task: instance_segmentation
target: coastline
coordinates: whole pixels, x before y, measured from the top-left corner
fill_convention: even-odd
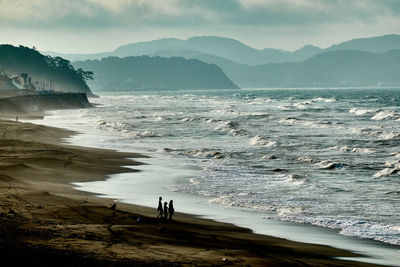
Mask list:
[[[334,259],[338,257],[356,257],[360,255],[347,251],[325,246],[295,242],[283,239],[251,233],[249,229],[205,219],[186,214],[178,213],[174,222],[161,222],[155,219],[155,209],[135,205],[118,203],[115,211],[109,208],[113,201],[74,189],[70,183],[104,180],[111,174],[132,172],[132,168],[120,167],[141,164],[126,158],[141,159],[142,155],[61,144],[62,138],[66,138],[76,133],[70,131],[32,124],[7,121],[0,121],[0,141],[2,145],[0,176],[2,205],[0,213],[2,228],[0,239],[3,260],[8,264],[24,261],[32,263],[60,263],[59,255],[63,255],[70,265],[76,263],[101,266],[110,265],[152,264],[159,265],[224,265],[228,263],[239,265],[297,265],[306,264],[314,266],[320,265],[335,266],[377,266],[372,264]]]

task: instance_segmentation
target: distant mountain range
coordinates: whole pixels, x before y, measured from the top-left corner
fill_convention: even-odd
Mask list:
[[[400,48],[400,35],[385,35],[377,37],[354,39],[323,49],[311,45],[307,45],[293,52],[289,51],[271,48],[260,50],[251,47],[233,39],[213,36],[205,36],[193,37],[186,40],[182,40],[173,38],[165,38],[151,41],[134,43],[123,45],[115,49],[114,51],[94,54],[63,54],[52,52],[44,52],[52,56],[61,56],[72,61],[92,59],[99,59],[110,56],[124,57],[129,56],[151,55],[161,51],[173,51],[177,54],[181,51],[191,51],[221,57],[232,61],[236,63],[254,66],[264,64],[302,61],[323,52],[337,50],[356,50],[370,52],[385,52],[389,50]]]
[[[303,62],[297,62],[261,65],[245,69],[241,69],[241,78],[248,83],[249,87],[352,87],[375,86],[400,86],[400,49],[395,50],[391,50],[385,53],[375,53],[353,50],[338,50],[319,54]]]
[[[122,58],[116,57],[107,57],[100,60],[94,60],[78,61],[73,64],[77,67],[92,70],[95,74],[93,82],[89,85],[96,91],[123,90],[165,90],[188,89],[236,89],[239,87],[233,83],[217,65],[213,64],[208,64],[195,59],[186,59],[182,57],[173,57],[169,58],[142,56],[137,57],[126,57]]]
[[[94,59],[100,59],[106,57],[113,56],[122,57],[133,56],[150,55],[156,53],[161,50],[180,51],[193,51],[225,58],[240,64],[255,65],[270,63],[277,63],[289,61],[300,61],[308,58],[320,52],[322,49],[314,46],[308,45],[300,49],[293,52],[277,49],[270,48],[259,50],[251,47],[233,39],[211,36],[203,36],[199,37],[193,37],[186,40],[182,40],[173,38],[167,38],[151,41],[134,43],[121,46],[111,52],[107,52],[94,54],[63,54],[52,52],[44,52],[52,56],[60,56],[68,59],[72,61]]]
[[[262,87],[273,86],[280,87],[295,86],[349,86],[353,85],[364,86],[389,85],[398,85],[399,81],[394,78],[389,78],[386,74],[399,70],[392,67],[397,64],[388,58],[389,55],[397,56],[396,52],[391,50],[400,49],[400,35],[385,35],[377,37],[354,39],[322,49],[311,45],[307,45],[293,52],[270,48],[258,50],[233,39],[209,36],[195,37],[184,40],[170,38],[124,45],[111,52],[97,54],[79,55],[62,55],[72,60],[79,58],[101,58],[107,56],[116,56],[120,57],[145,55],[167,57],[182,57],[188,59],[195,59],[219,66],[234,83],[241,87]],[[353,82],[346,73],[341,73],[339,69],[345,69],[352,74],[360,72],[360,69],[369,74],[363,80],[360,74]],[[323,81],[322,76],[312,79],[312,74],[321,75],[320,70],[327,71],[324,75],[329,80]],[[364,69],[366,60],[370,63],[369,68]],[[381,62],[386,59],[388,60],[387,65]],[[316,67],[314,62],[318,62],[320,68]],[[341,56],[347,55],[349,59]],[[378,72],[382,76],[377,76]],[[357,52],[365,52],[361,54]]]
[[[395,50],[390,50],[384,53],[375,53],[353,50],[341,50],[327,51],[319,54],[307,60],[300,62],[272,63],[255,66],[236,63],[227,59],[191,51],[182,51],[178,53],[175,51],[160,51],[154,54],[165,57],[178,56],[182,56],[186,58],[196,58],[202,61],[216,64],[221,67],[230,79],[236,84],[243,88],[254,87],[318,87],[341,86],[400,86],[400,64],[399,49]]]

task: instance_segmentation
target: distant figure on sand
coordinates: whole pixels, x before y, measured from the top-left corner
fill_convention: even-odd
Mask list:
[[[164,202],[164,208],[163,206],[164,212],[164,218],[167,219],[168,217],[168,205],[167,207],[168,203],[166,202]]]
[[[168,212],[169,210],[169,219],[172,220],[172,217],[174,213],[173,200],[170,200],[169,205]]]
[[[157,211],[158,211],[158,214],[157,218],[162,218],[163,216],[163,211],[162,202],[162,198],[160,195],[159,199]]]

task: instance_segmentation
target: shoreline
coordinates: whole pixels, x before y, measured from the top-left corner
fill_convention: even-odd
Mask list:
[[[167,173],[167,169],[176,169],[176,161],[170,162],[165,165],[165,158],[155,160],[151,153],[149,158],[144,159],[145,165],[134,166],[141,171],[134,173],[124,173],[112,175],[105,181],[82,183],[76,183],[77,189],[94,194],[103,198],[118,199],[120,203],[135,204],[148,207],[152,207],[154,203],[154,195],[168,196],[173,199],[179,211],[198,217],[224,223],[230,223],[236,226],[250,229],[257,234],[285,239],[296,242],[302,242],[312,244],[325,245],[354,252],[365,256],[356,260],[371,263],[398,266],[399,252],[398,246],[370,239],[365,239],[340,234],[338,229],[327,228],[310,224],[276,220],[265,218],[264,212],[247,209],[214,204],[208,202],[208,197],[171,191],[167,188],[176,181],[170,179],[171,175]],[[135,189],[124,190],[120,185],[134,186]],[[164,175],[155,175],[150,173],[161,167],[158,172]],[[138,182],[131,182],[132,179]]]
[[[277,265],[282,264],[295,265],[306,264],[310,265],[353,266],[377,266],[373,264],[333,259],[339,257],[355,257],[360,256],[352,252],[325,246],[298,242],[252,233],[249,229],[177,212],[174,222],[165,222],[155,219],[155,209],[129,204],[118,203],[116,210],[109,209],[113,200],[96,197],[92,194],[76,190],[70,183],[75,182],[100,181],[110,174],[132,172],[132,168],[120,167],[141,164],[126,158],[140,159],[141,155],[61,144],[61,139],[76,134],[71,131],[32,124],[1,121],[1,159],[0,176],[2,205],[0,214],[2,227],[0,238],[2,251],[9,263],[23,260],[17,256],[24,253],[38,261],[44,260],[50,263],[61,253],[71,262],[85,259],[89,265],[136,264],[177,265],[223,265],[230,263],[237,265]]]

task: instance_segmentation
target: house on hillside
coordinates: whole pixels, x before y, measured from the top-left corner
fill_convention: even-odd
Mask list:
[[[34,90],[35,88],[33,84],[32,85],[32,80],[27,73],[22,73],[19,75],[10,75],[10,76],[3,73],[0,73],[0,90],[6,91],[13,90]]]
[[[20,88],[16,86],[12,79],[11,80],[8,76],[1,73],[0,76],[0,90],[7,91],[12,90],[16,90],[20,89]]]

